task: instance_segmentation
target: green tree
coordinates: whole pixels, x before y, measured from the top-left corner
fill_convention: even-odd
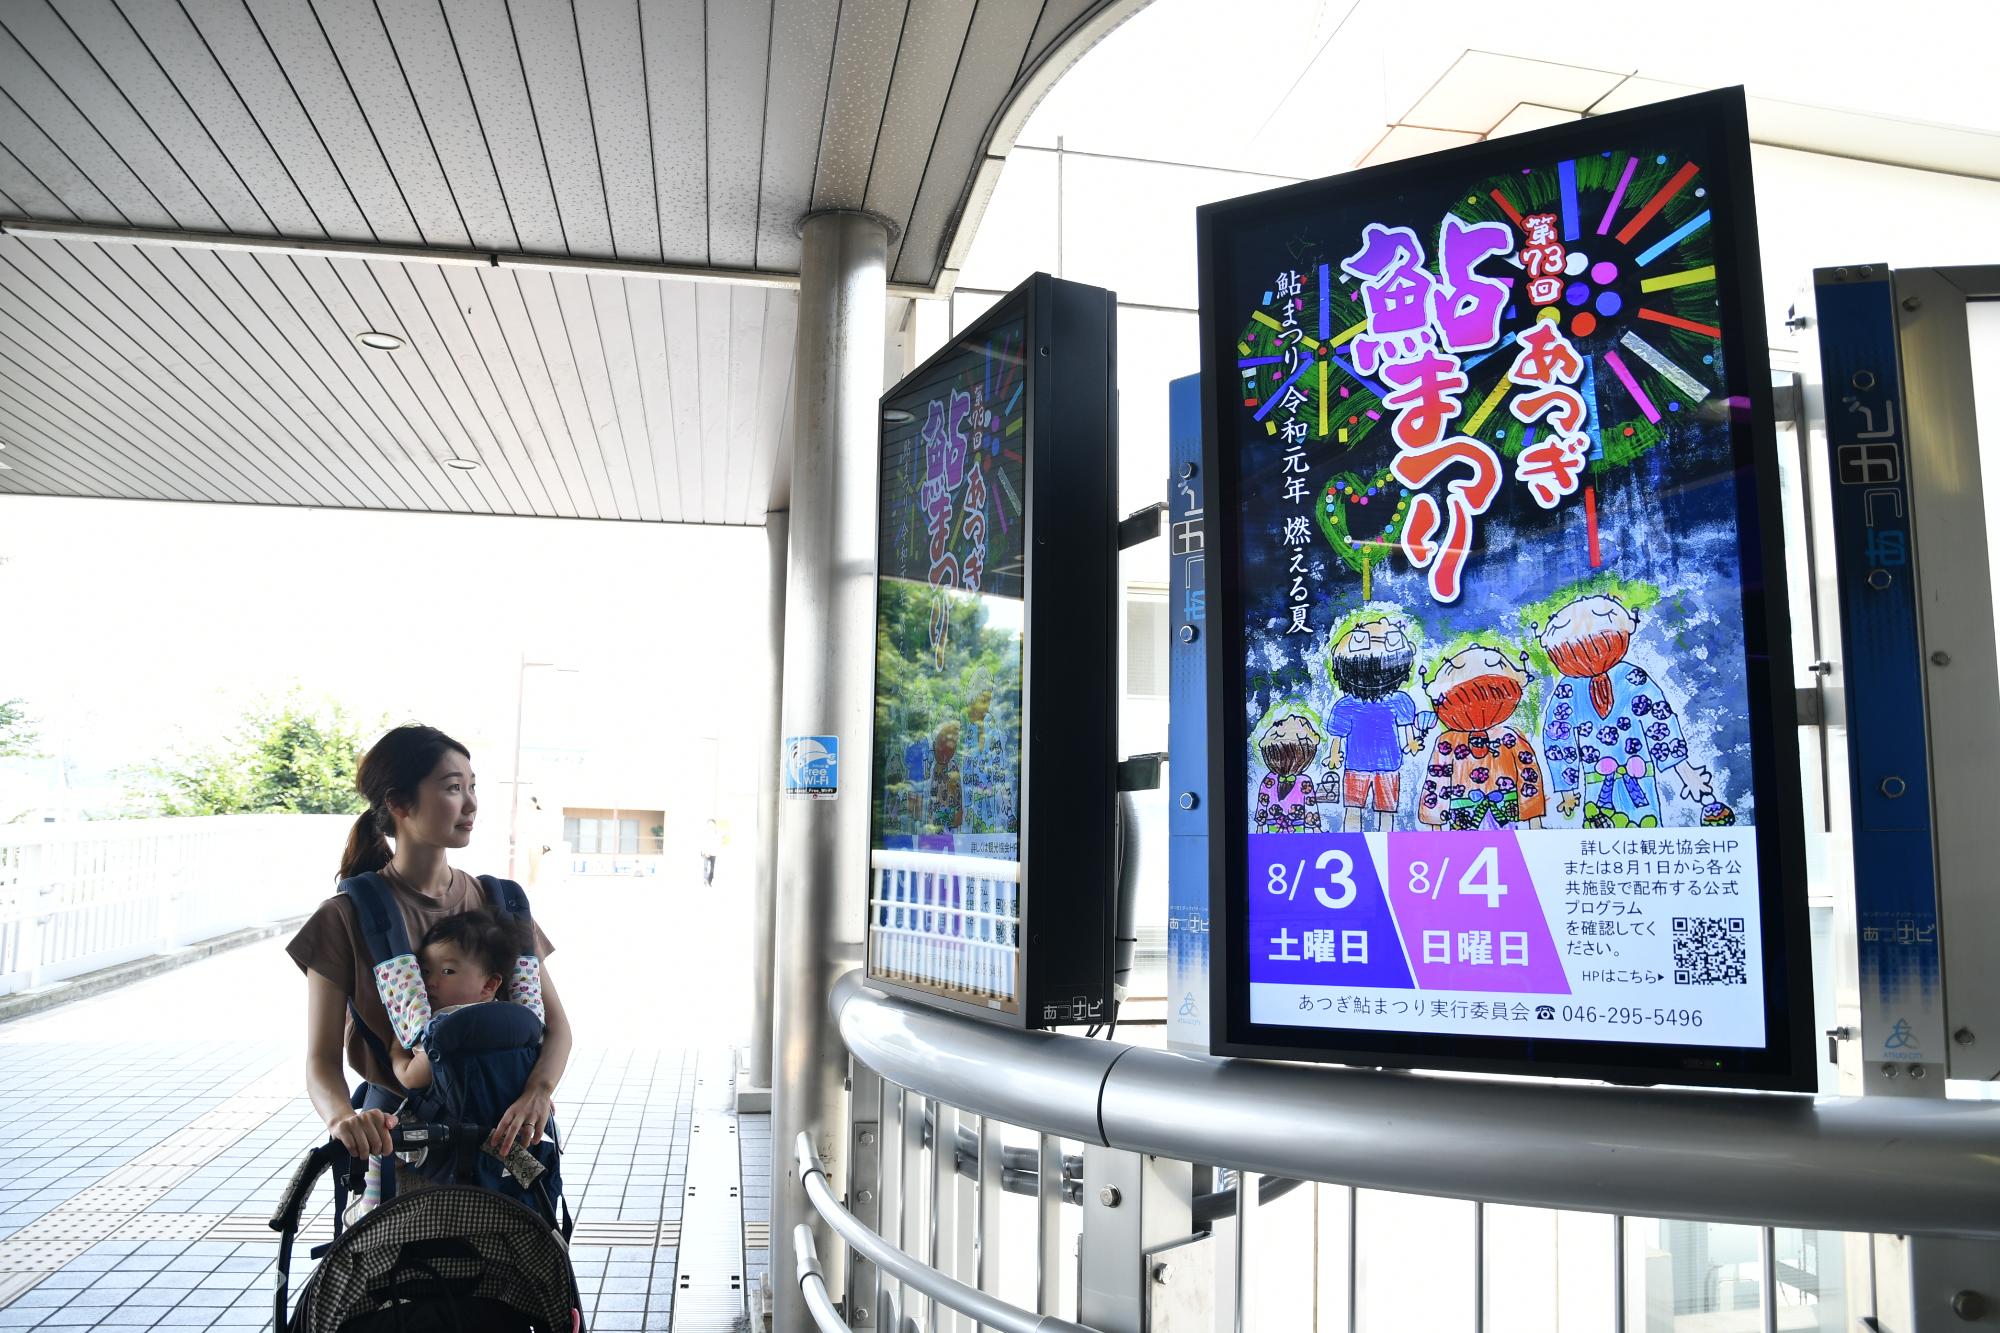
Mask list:
[[[0,758],[13,757],[31,757],[35,755],[39,734],[26,714],[23,701],[18,698],[0,702]]]
[[[276,703],[255,706],[224,742],[152,768],[159,811],[169,817],[249,813],[359,813],[365,806],[353,783],[363,748],[362,731],[338,704],[326,699],[313,705],[295,693]]]

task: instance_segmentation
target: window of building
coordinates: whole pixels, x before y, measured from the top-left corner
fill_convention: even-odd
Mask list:
[[[1168,608],[1165,589],[1136,588],[1127,589],[1126,608],[1126,650],[1125,693],[1132,697],[1165,698],[1169,691],[1168,637]]]
[[[631,855],[643,852],[657,854],[662,850],[664,814],[658,811],[587,811],[565,810],[563,838],[575,853]]]

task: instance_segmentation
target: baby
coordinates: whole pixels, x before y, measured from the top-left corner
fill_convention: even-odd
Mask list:
[[[523,922],[504,920],[488,910],[477,909],[441,919],[425,933],[417,953],[433,1020],[467,1006],[494,1001],[506,986],[518,958],[533,951],[533,940]],[[407,1050],[397,1044],[390,1054],[395,1075],[406,1089],[430,1087],[434,1075],[425,1050]]]

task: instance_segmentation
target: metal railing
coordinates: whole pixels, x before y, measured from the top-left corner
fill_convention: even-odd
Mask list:
[[[337,815],[246,815],[190,818],[105,821],[0,827],[0,994],[35,989],[94,970],[304,913],[329,893],[351,818]]]
[[[1758,1238],[1763,1328],[1775,1327],[1773,1288],[1800,1277],[1776,1256],[1773,1227],[1942,1238],[2000,1252],[2000,1103],[1664,1090],[1422,1075],[1188,1056],[1075,1037],[1004,1029],[879,996],[852,972],[835,987],[831,1003],[854,1064],[848,1205],[844,1207],[804,1135],[794,1147],[809,1200],[849,1246],[843,1313],[848,1328],[1072,1328],[1062,1314],[1113,1333],[1213,1327],[1213,1304],[1231,1305],[1242,1330],[1258,1196],[1275,1197],[1270,1176],[1346,1185],[1348,1328],[1355,1328],[1357,1192],[1379,1190],[1472,1201],[1472,1246],[1482,1288],[1489,1204],[1612,1215],[1614,1329],[1627,1327],[1625,1218],[1750,1224]],[[1000,1302],[1000,1198],[1038,1186],[1033,1256],[1036,1313]],[[1063,1309],[1059,1216],[1066,1199],[1082,1204],[1074,1309]],[[1224,1182],[1267,1172],[1266,1188],[1219,1208]],[[1039,1150],[1002,1144],[1001,1122],[1039,1134]],[[1062,1144],[1083,1145],[1082,1180]],[[1167,1278],[1188,1273],[1169,1300]],[[1483,1294],[1469,1326],[1483,1327]]]

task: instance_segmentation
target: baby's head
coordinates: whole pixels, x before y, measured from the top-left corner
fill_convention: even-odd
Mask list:
[[[418,951],[423,979],[431,1006],[436,1009],[491,1000],[504,987],[518,958],[533,948],[525,930],[516,922],[502,919],[487,909],[478,909],[444,918],[427,930]]]

